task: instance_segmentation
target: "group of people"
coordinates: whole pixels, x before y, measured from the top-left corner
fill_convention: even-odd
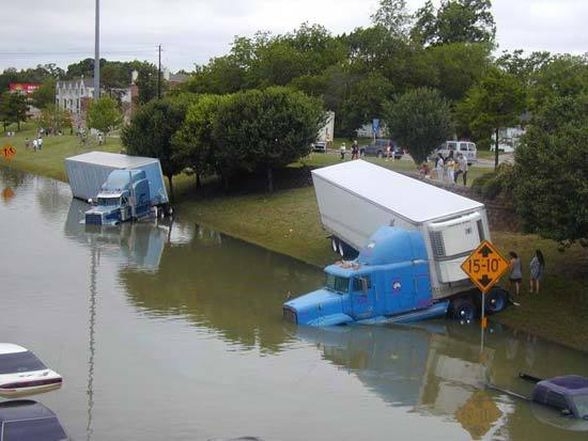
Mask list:
[[[539,294],[540,282],[543,277],[545,269],[545,260],[541,250],[537,249],[532,258],[529,265],[530,274],[529,283],[529,293]],[[509,279],[511,286],[511,292],[514,288],[514,295],[520,295],[520,287],[522,280],[522,264],[520,258],[516,252],[510,250],[509,254],[510,260],[510,272]]]
[[[351,149],[351,159],[359,159],[360,155],[360,149],[357,140],[354,140]],[[345,143],[342,143],[340,147],[340,158],[342,161],[345,157],[346,151],[346,147]]]
[[[42,150],[43,144],[43,139],[41,135],[38,136],[31,141],[27,138],[25,140],[25,148],[31,148],[34,150],[32,151]]]
[[[435,170],[437,179],[448,182],[453,184],[457,183],[458,177],[462,175],[463,185],[467,185],[468,162],[466,157],[460,153],[455,159],[453,152],[451,150],[446,158],[439,152],[435,160]]]

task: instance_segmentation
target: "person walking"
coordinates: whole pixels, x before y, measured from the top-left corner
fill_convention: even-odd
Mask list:
[[[529,292],[539,294],[540,282],[543,276],[545,267],[545,262],[544,257],[541,250],[537,249],[534,254],[530,262],[530,281]]]
[[[345,143],[342,143],[340,147],[340,159],[343,160],[344,160],[346,151],[346,148]]]
[[[463,181],[463,185],[466,186],[467,184],[468,163],[467,159],[464,154],[460,154],[458,157],[459,169],[462,176]],[[456,179],[457,181],[457,177],[456,175]]]
[[[510,258],[510,270],[509,279],[511,287],[511,292],[514,287],[515,294],[518,296],[520,293],[520,284],[522,280],[522,271],[521,262],[519,257],[516,252],[510,250],[509,254]]]
[[[436,175],[438,180],[442,181],[444,176],[444,159],[441,153],[438,153],[435,164]]]

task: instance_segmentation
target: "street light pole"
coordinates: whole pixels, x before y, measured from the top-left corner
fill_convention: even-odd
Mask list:
[[[99,34],[100,27],[99,24],[100,23],[99,16],[99,0],[95,0],[95,48],[94,71],[94,100],[98,100],[100,97],[100,67]]]

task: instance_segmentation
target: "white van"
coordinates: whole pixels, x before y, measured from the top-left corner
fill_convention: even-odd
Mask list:
[[[468,165],[471,165],[477,162],[477,151],[476,144],[472,142],[466,141],[445,141],[436,149],[435,149],[433,157],[437,156],[438,152],[442,154],[445,159],[448,156],[450,151],[453,151],[453,155],[456,160],[459,154],[465,155],[463,156],[467,158]]]

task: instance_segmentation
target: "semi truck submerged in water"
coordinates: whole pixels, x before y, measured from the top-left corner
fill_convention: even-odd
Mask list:
[[[469,322],[478,316],[483,306],[487,313],[498,313],[508,305],[509,293],[500,287],[494,287],[484,296],[472,283],[460,266],[483,240],[491,240],[484,204],[361,160],[356,160],[312,171],[312,176],[323,227],[330,233],[333,247],[345,259],[325,267],[326,282],[324,287],[284,303],[283,312],[285,318],[300,325],[325,326],[355,323],[366,324],[410,322],[448,314],[457,320]]]
[[[65,161],[69,183],[74,197],[90,202],[93,206],[85,213],[85,224],[100,225],[112,225],[131,220],[138,220],[169,211],[169,201],[159,160],[155,158],[139,157],[103,152],[91,152],[68,158]]]

